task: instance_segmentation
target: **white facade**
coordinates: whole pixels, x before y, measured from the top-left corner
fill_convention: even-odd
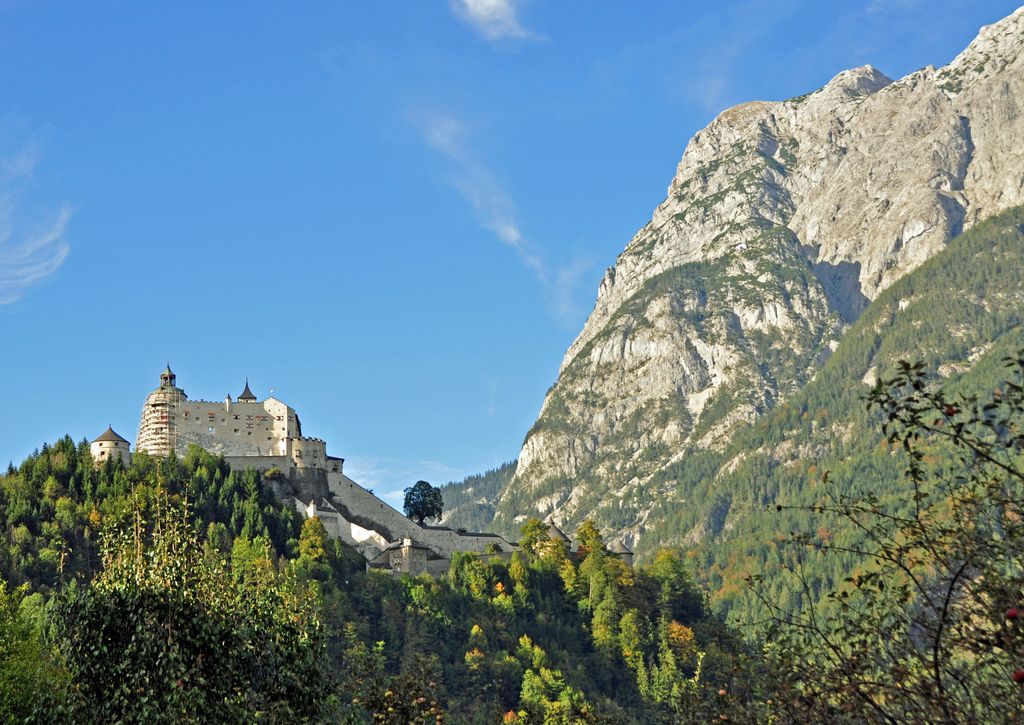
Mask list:
[[[236,401],[228,397],[222,402],[189,400],[184,390],[176,386],[176,377],[169,367],[161,374],[161,386],[148,395],[142,411],[137,447],[159,457],[173,452],[183,455],[192,444],[224,457],[233,468],[278,469],[292,482],[300,479],[317,481],[323,495],[313,495],[309,501],[293,497],[293,505],[306,517],[319,516],[330,538],[340,538],[371,559],[388,549],[395,541],[410,540],[429,549],[431,561],[446,560],[456,551],[511,553],[516,547],[500,536],[457,531],[444,527],[421,526],[343,474],[343,459],[328,456],[325,441],[302,436],[301,423],[294,409],[273,398],[260,401],[249,390],[248,382]],[[317,486],[301,488],[308,492]]]

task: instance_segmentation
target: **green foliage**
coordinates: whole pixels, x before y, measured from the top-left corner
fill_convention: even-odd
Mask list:
[[[452,528],[463,528],[470,531],[482,531],[487,529],[494,517],[494,508],[493,503],[504,489],[516,471],[516,461],[512,461],[481,474],[471,475],[458,482],[450,482],[441,486],[445,515],[444,524]]]
[[[233,472],[223,459],[193,446],[182,460],[172,456],[159,460],[140,452],[127,468],[116,458],[95,469],[86,440],[76,445],[67,435],[52,445],[45,445],[19,466],[0,476],[0,576],[15,585],[27,583],[33,590],[46,594],[72,579],[88,579],[100,569],[98,534],[103,527],[115,528],[130,523],[136,503],[154,500],[157,490],[163,490],[174,500],[187,496],[196,519],[202,522],[205,533],[227,551],[228,539],[262,537],[270,542],[277,554],[285,554],[298,536],[300,519],[295,511],[278,503],[271,489],[255,471]]]
[[[55,712],[59,712],[66,684],[64,676],[51,653],[41,639],[38,613],[32,612],[33,604],[26,594],[26,586],[11,592],[0,579],[0,722],[46,722]]]
[[[148,526],[138,508],[132,530],[108,533],[102,550],[103,569],[89,587],[69,589],[56,600],[55,637],[75,692],[70,705],[76,721],[197,722],[241,722],[253,718],[276,722],[316,721],[323,715],[323,701],[315,685],[325,681],[326,665],[319,616],[313,595],[285,573],[280,575],[270,561],[270,548],[264,544],[261,561],[248,562],[244,570],[235,569],[222,554],[202,546],[182,508],[159,508]]]
[[[404,489],[404,511],[407,516],[422,525],[425,519],[429,518],[440,519],[443,513],[444,503],[440,489],[430,485],[427,481],[419,480],[411,487]]]
[[[793,615],[762,594],[774,621],[774,637],[779,643],[771,652],[783,677],[781,704],[791,719],[839,722],[1019,722],[1024,711],[1014,673],[1024,667],[1024,631],[1017,622],[1024,580],[1024,352],[1006,361],[1011,375],[984,399],[972,394],[951,395],[928,378],[924,364],[901,364],[897,376],[876,385],[869,402],[881,415],[885,442],[903,452],[905,500],[887,502],[874,493],[849,495],[827,488],[811,513],[831,526],[838,520],[857,527],[863,536],[852,546],[797,537],[796,546],[859,555],[864,562],[827,595],[826,606]],[[788,569],[791,585],[804,590],[809,582],[798,560]]]
[[[571,553],[536,521],[527,523],[524,547],[509,559],[497,554],[456,555],[446,577],[413,579],[367,572],[363,556],[328,536],[318,518],[303,521],[273,495],[273,483],[253,472],[233,472],[221,459],[194,448],[183,459],[138,455],[129,468],[116,461],[94,470],[86,448],[65,440],[44,448],[0,479],[3,572],[19,583],[16,626],[2,630],[13,645],[0,664],[18,676],[0,680],[0,702],[19,703],[17,713],[45,721],[334,721],[355,723],[458,722],[674,722],[673,684],[689,680],[693,703],[714,702],[713,688],[738,679],[734,665],[749,655],[746,647],[697,603],[704,601],[684,567],[633,571],[607,552],[594,525],[580,527],[581,551]],[[705,662],[699,674],[690,663],[668,669],[659,638],[663,618],[683,617]],[[655,698],[650,672],[667,688],[668,699]]]

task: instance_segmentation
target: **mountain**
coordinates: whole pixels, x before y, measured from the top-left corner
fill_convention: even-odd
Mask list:
[[[505,463],[482,474],[471,475],[461,481],[448,483],[440,487],[445,508],[441,523],[451,528],[463,528],[470,531],[480,531],[493,520],[495,511],[493,501],[514,475],[516,467],[516,461]]]
[[[665,541],[698,545],[736,530],[742,516],[727,486],[740,461],[750,460],[747,435],[787,404],[823,384],[851,385],[830,360],[862,337],[885,337],[910,317],[914,297],[865,327],[866,312],[881,303],[887,290],[945,252],[952,241],[1001,212],[1024,203],[1024,8],[982,30],[968,48],[943,68],[926,67],[894,82],[870,65],[842,72],[818,91],[782,102],[750,102],[727,110],[690,140],[663,201],[603,277],[593,311],[563,359],[559,374],[522,446],[514,476],[495,498],[494,529],[513,532],[526,517],[552,515],[566,529],[589,517],[644,552]],[[949,329],[936,329],[934,338],[910,331],[873,369],[900,356],[931,357],[960,372],[985,358],[984,351],[995,342],[987,313],[971,323],[982,326],[963,333],[978,344],[949,351],[949,359],[931,354],[948,343]],[[797,430],[779,444],[806,457],[827,456],[838,441],[808,444]],[[1011,285],[997,302],[983,285],[963,288],[990,312],[1020,303]],[[681,528],[665,525],[678,510],[703,511],[714,509],[702,525]],[[983,279],[991,259],[969,258],[970,279]],[[947,284],[947,279],[918,276],[913,284]],[[770,472],[749,469],[750,476],[770,478]],[[1015,269],[1021,260],[1011,254],[1006,264]]]

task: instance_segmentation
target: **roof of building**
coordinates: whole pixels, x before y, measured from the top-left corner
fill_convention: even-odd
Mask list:
[[[633,553],[621,540],[614,540],[608,547],[608,552],[615,554],[631,554]]]
[[[257,399],[255,395],[251,392],[247,378],[243,392],[238,396],[238,401],[256,401]]]
[[[566,543],[570,543],[571,541],[567,535],[557,526],[551,521],[547,530],[548,536],[552,539]]]
[[[336,513],[340,513],[337,508],[330,503],[327,498],[322,498],[318,504],[317,503],[316,508],[319,512],[321,510]]]
[[[386,555],[389,551],[400,550],[404,548],[425,550],[427,553],[427,560],[442,560],[446,558],[423,544],[414,540],[408,541],[404,539],[400,539],[391,543],[386,547],[376,556],[368,562],[368,566],[372,568],[390,568],[390,564],[389,559]]]
[[[165,375],[174,375],[170,367],[168,362],[165,367],[165,369],[163,373]]]
[[[93,443],[98,442],[121,442],[128,443],[130,442],[118,434],[108,425],[106,431],[92,441]]]
[[[460,536],[483,537],[505,539],[501,535],[488,532],[473,532],[463,529],[454,530],[450,527],[441,525],[437,525],[419,524],[421,528],[436,531],[446,531],[459,534]]]

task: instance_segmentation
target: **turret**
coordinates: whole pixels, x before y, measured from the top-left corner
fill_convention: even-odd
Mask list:
[[[149,394],[144,404],[136,446],[136,451],[144,450],[155,456],[165,456],[175,449],[177,416],[180,403],[187,400],[185,392],[176,386],[176,377],[168,365],[160,375],[160,386]]]
[[[240,402],[256,402],[257,400],[256,396],[251,392],[248,382],[248,380],[246,377],[245,386],[243,392],[238,396],[237,400]]]
[[[549,538],[560,543],[568,550],[571,545],[571,541],[567,535],[555,524],[553,519],[549,517],[547,532]]]
[[[622,560],[624,564],[631,567],[633,564],[633,552],[620,540],[615,540],[607,548],[610,553]]]
[[[127,467],[131,462],[130,443],[108,426],[105,432],[91,442],[90,447],[90,452],[94,460],[95,465],[100,465],[113,458],[120,458]]]

